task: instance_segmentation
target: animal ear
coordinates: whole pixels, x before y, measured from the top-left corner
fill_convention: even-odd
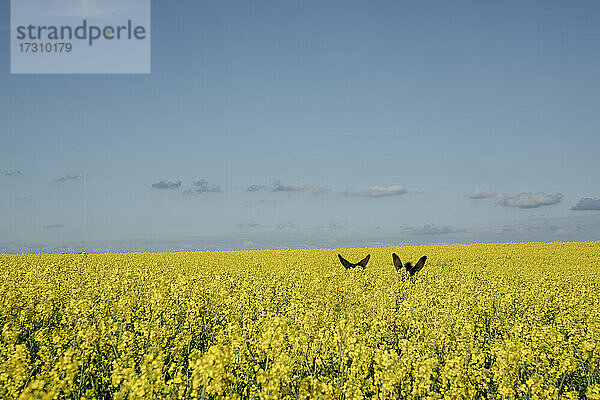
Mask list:
[[[352,267],[352,264],[341,256],[342,255],[338,254],[339,259],[342,265],[347,269]]]
[[[414,268],[415,273],[419,271],[423,268],[427,258],[426,256],[422,256],[417,263]]]
[[[368,255],[363,259],[359,262],[358,261],[358,265],[363,266],[361,267],[365,268],[370,258],[370,254]]]
[[[400,270],[403,266],[401,261],[396,253],[393,253],[392,257],[393,259],[393,263],[397,271],[401,271]]]

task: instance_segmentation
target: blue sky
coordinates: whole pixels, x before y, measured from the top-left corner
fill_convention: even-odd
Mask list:
[[[148,75],[10,75],[10,9],[7,1],[0,4],[0,122],[0,251],[127,250],[330,247],[414,243],[459,243],[509,241],[600,240],[600,112],[600,2],[444,2],[202,1],[152,2],[152,73]],[[262,190],[248,192],[253,184]]]

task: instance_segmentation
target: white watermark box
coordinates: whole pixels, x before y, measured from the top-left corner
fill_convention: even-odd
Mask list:
[[[11,73],[133,73],[146,74],[151,72],[151,31],[150,0],[11,0]]]

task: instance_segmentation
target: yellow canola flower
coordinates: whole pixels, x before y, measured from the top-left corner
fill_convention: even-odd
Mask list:
[[[416,398],[446,399],[498,398],[513,399],[600,398],[600,242],[583,243],[518,243],[347,249],[173,253],[26,255],[0,255],[0,398],[40,399],[101,398],[130,399],[308,399]],[[428,256],[426,264],[413,280],[393,267],[391,253],[406,261]],[[367,269],[344,270],[336,254],[356,261],[371,253]]]

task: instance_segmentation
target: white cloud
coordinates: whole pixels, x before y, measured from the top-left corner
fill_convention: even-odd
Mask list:
[[[331,191],[327,188],[303,182],[298,182],[290,184],[284,184],[279,181],[275,181],[271,188],[271,192],[302,192],[309,191],[314,194],[325,194]],[[253,185],[248,188],[248,191],[258,191],[262,189],[263,185]]]
[[[268,189],[266,185],[258,184],[260,185],[254,184],[252,185],[251,185],[247,188],[247,192],[257,192],[264,191]]]
[[[68,175],[64,176],[55,179],[55,182],[62,183],[73,181],[84,181],[88,178],[85,176],[78,174],[66,174]]]
[[[175,182],[163,180],[158,182],[153,183],[151,187],[154,189],[167,189],[171,190],[180,188],[182,186],[182,182],[183,181],[179,180]]]
[[[401,195],[407,193],[407,190],[402,186],[398,185],[384,186],[379,185],[370,186],[370,187],[360,192],[356,192],[350,189],[345,189],[340,192],[341,195],[346,196],[356,196],[371,197],[375,198],[377,197],[392,196]]]
[[[271,190],[274,192],[286,192],[301,191],[305,191],[311,189],[313,186],[307,183],[301,182],[289,184],[284,184],[279,181],[276,181],[273,185],[273,186]]]
[[[7,176],[12,177],[21,176],[23,175],[22,171],[18,170],[4,170],[4,175]]]
[[[496,196],[496,192],[487,190],[482,187],[477,187],[473,189],[473,191],[468,194],[467,193],[467,197],[473,199],[477,199],[490,198]]]
[[[191,194],[212,193],[222,193],[221,186],[215,183],[211,183],[204,179],[200,180],[192,183],[192,187],[184,191],[184,194]]]
[[[515,207],[525,209],[536,208],[542,206],[553,205],[561,202],[563,195],[559,193],[555,194],[548,194],[539,192],[537,193],[521,193],[515,196],[510,197],[502,194],[496,195],[496,200],[497,204],[508,207]]]
[[[585,198],[581,198],[577,204],[571,207],[571,210],[581,211],[582,210],[600,210],[600,199]]]
[[[368,188],[364,190],[361,194],[362,196],[371,197],[375,197],[392,196],[401,195],[407,192],[407,191],[404,187],[399,185],[387,186],[382,186],[376,185]]]

